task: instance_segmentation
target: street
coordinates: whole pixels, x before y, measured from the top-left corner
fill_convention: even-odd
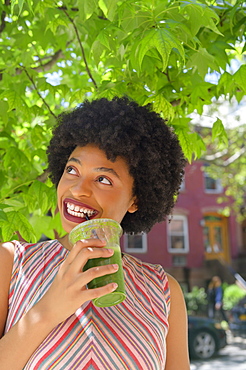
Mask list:
[[[220,370],[246,370],[246,339],[239,337],[233,337],[228,333],[228,345],[223,349],[219,351],[218,355],[214,358],[206,361],[196,360],[192,360],[190,370],[209,370],[213,369]]]

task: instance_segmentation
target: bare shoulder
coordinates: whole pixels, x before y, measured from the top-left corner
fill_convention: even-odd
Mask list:
[[[12,269],[14,254],[14,244],[11,242],[7,242],[3,243],[0,243],[0,261],[1,267],[0,274],[2,271],[2,267],[7,269],[11,267],[11,271]]]
[[[2,336],[7,314],[8,306],[8,295],[11,276],[12,272],[14,255],[14,247],[13,243],[9,242],[4,243],[0,244],[0,337]]]
[[[187,314],[186,307],[182,290],[178,282],[171,275],[167,274],[170,290],[171,304],[170,308],[169,323],[169,329],[167,337],[167,357],[165,370],[174,370],[178,369],[183,370],[187,370],[191,367],[189,365],[188,344],[187,321]]]
[[[172,303],[172,300],[181,299],[183,302],[183,294],[180,286],[176,279],[174,277],[167,273],[168,281],[170,290],[171,300]]]
[[[180,290],[180,286],[176,279],[168,273],[166,273],[167,277],[168,277],[168,281],[170,286],[170,290],[172,288],[179,290]]]
[[[171,303],[170,315],[169,322],[171,319],[171,321],[175,320],[175,322],[178,317],[182,317],[186,322],[186,316],[187,316],[185,303],[183,293],[181,288],[179,284],[175,278],[168,274],[167,273],[170,291]]]

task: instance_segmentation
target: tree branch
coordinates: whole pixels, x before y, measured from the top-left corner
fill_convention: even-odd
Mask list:
[[[48,178],[49,174],[49,173],[48,169],[45,169],[42,174],[37,177],[37,180],[41,182],[45,183]]]
[[[226,149],[222,150],[222,151],[211,154],[205,156],[204,159],[209,162],[212,161],[213,161],[222,157],[228,153],[228,149]]]
[[[2,33],[5,28],[6,24],[5,18],[6,16],[6,12],[4,11],[2,11],[1,18],[0,30],[0,34]],[[6,6],[10,5],[10,0],[5,0],[5,4]]]
[[[52,67],[56,62],[63,54],[63,51],[60,49],[52,55],[50,60],[46,64],[42,64],[36,67],[32,67],[32,69],[38,72],[45,72],[52,68]],[[21,68],[17,68],[16,70],[16,74],[18,74],[22,73],[23,69]]]
[[[92,75],[87,62],[84,49],[82,44],[80,38],[77,27],[76,26],[73,20],[69,15],[66,10],[67,9],[62,9],[65,14],[72,24],[78,41],[81,51],[83,59],[85,64],[86,70],[96,89],[98,88],[97,84]]]
[[[65,9],[65,11],[69,9],[67,7],[65,6],[59,6],[57,9],[64,11]],[[77,12],[79,11],[79,8],[72,7],[71,9],[70,7],[70,10]]]
[[[228,167],[238,159],[246,153],[246,149],[244,146],[241,148],[235,153],[229,157],[228,158],[228,149],[225,149],[220,152],[205,156],[204,159],[205,161],[209,163],[213,162],[218,167],[224,168]],[[221,158],[224,156],[227,156],[227,158],[225,159]]]
[[[25,67],[22,67],[22,68],[33,85],[34,89],[37,93],[40,98],[43,102],[44,104],[47,108],[51,115],[56,119],[57,117],[52,111],[50,107],[43,97],[42,96],[38,90],[37,86],[36,86],[35,82],[31,76],[30,76]]]
[[[230,165],[234,162],[244,154],[245,154],[246,150],[246,148],[244,147],[243,147],[240,149],[234,154],[229,158],[228,159],[224,161],[223,165],[226,167]]]
[[[48,63],[42,64],[40,64],[40,65],[36,67],[32,67],[32,69],[38,72],[45,72],[52,68],[52,67],[57,61],[57,60],[63,56],[63,51],[60,49],[51,56],[45,58],[51,58]],[[22,73],[23,72],[23,68],[16,68],[15,73],[16,71],[16,75],[18,75]],[[2,78],[4,70],[1,70],[0,73],[0,80],[1,82]],[[41,63],[41,59],[40,62]]]
[[[64,11],[64,10],[68,10],[68,8],[65,6],[61,6],[56,9],[58,9]],[[69,9],[72,10],[70,11],[78,12],[79,10],[79,8],[73,7]],[[98,15],[98,18],[104,20],[108,21],[108,18],[107,18],[103,16]]]

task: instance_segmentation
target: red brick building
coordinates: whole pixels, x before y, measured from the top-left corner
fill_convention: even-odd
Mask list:
[[[219,180],[214,180],[206,174],[205,167],[202,161],[196,161],[186,167],[184,182],[174,210],[172,222],[163,222],[154,226],[152,230],[147,234],[131,236],[122,236],[122,246],[123,250],[145,261],[153,263],[159,263],[189,290],[193,285],[206,286],[208,280],[216,274],[229,283],[233,283],[235,279],[229,269],[232,268],[246,278],[246,223],[240,225],[233,214],[228,217],[222,215],[220,210],[226,206],[230,206],[230,202],[218,204],[217,200],[219,196],[224,194],[224,190],[221,186]]]

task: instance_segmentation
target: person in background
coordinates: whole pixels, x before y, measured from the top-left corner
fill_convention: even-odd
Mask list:
[[[213,276],[208,286],[207,297],[208,295],[208,317],[213,319],[218,318],[222,319],[224,321],[228,321],[228,320],[224,311],[223,306],[223,293],[222,284],[221,280],[219,276]]]
[[[94,307],[92,300],[115,290],[116,286],[112,283],[96,289],[88,289],[87,284],[94,278],[115,272],[119,266],[107,265],[82,271],[88,259],[112,256],[113,251],[104,247],[106,243],[98,239],[82,240],[71,246],[68,235],[75,226],[89,219],[110,218],[120,223],[125,233],[148,232],[156,222],[160,222],[170,215],[181,184],[186,162],[176,136],[161,117],[147,107],[142,107],[127,98],[115,98],[111,101],[104,98],[91,102],[86,101],[75,109],[60,116],[48,149],[48,159],[51,178],[57,189],[57,199],[62,225],[67,234],[59,240],[43,241],[35,244],[17,241],[3,243],[0,249],[0,370],[158,370],[189,370],[189,361],[187,339],[187,314],[181,289],[176,280],[165,272],[162,266],[146,263],[125,253],[122,258],[126,289],[126,300],[112,307]]]

